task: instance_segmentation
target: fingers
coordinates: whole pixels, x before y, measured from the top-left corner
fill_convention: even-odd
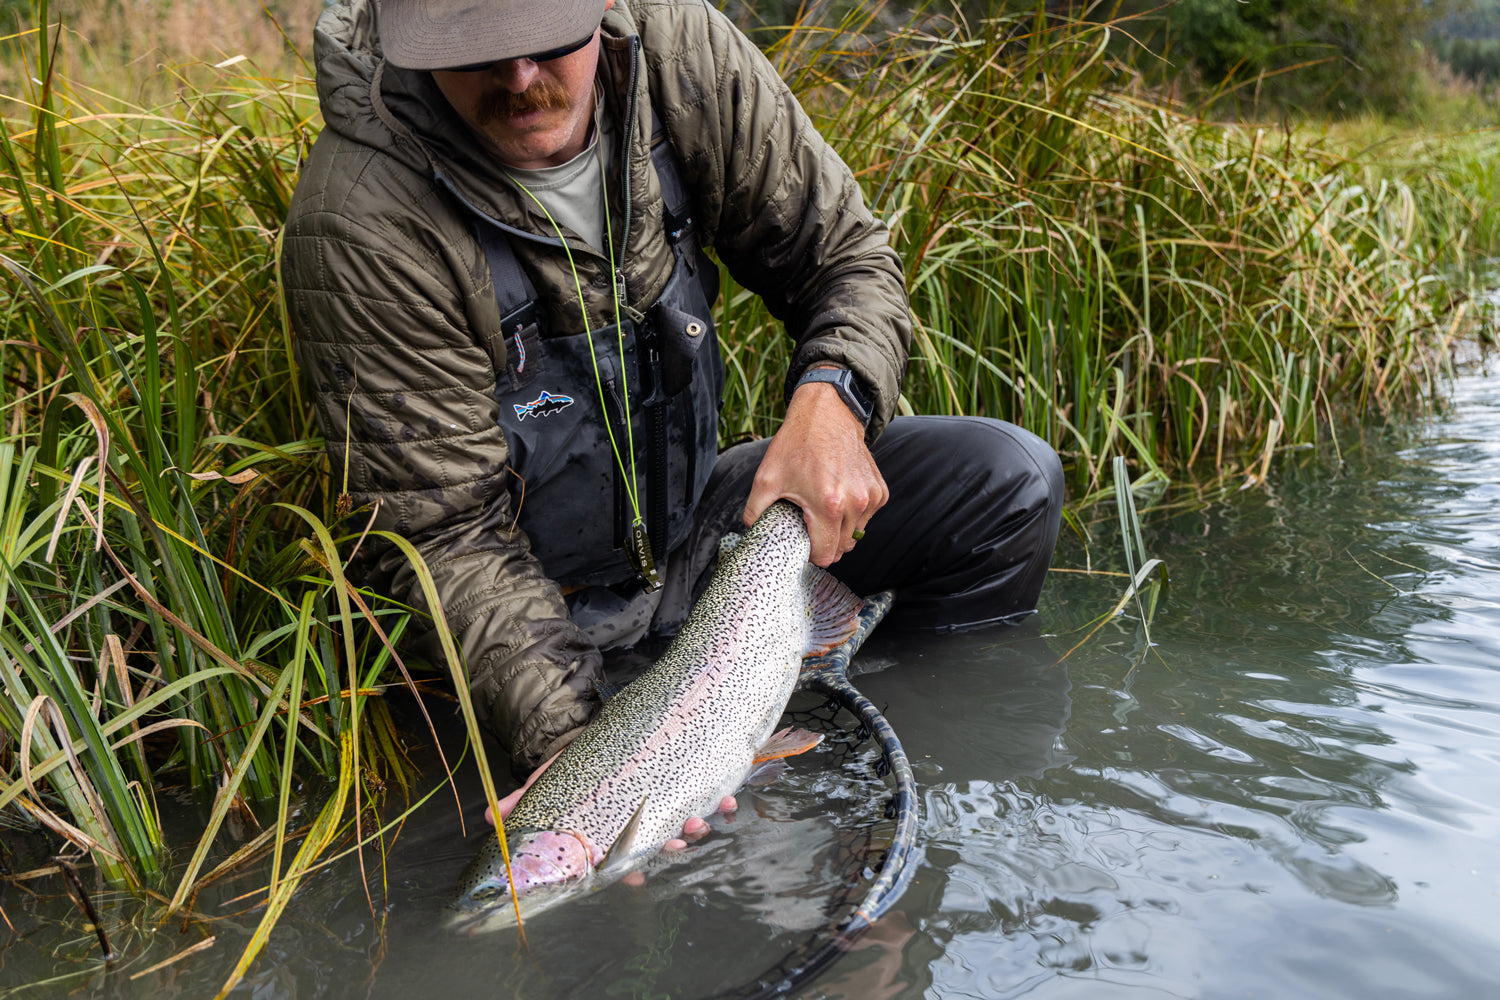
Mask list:
[[[710,831],[710,827],[706,819],[699,817],[690,817],[684,824],[682,837],[669,840],[662,848],[666,851],[674,851],[683,849],[691,842],[700,839]],[[737,800],[732,796],[726,796],[718,802],[717,811],[724,814],[733,814],[738,808]]]
[[[874,462],[870,460],[847,469],[838,481],[811,488],[796,488],[804,483],[758,474],[744,516],[748,526],[773,501],[784,496],[802,508],[809,535],[810,561],[825,568],[855,547],[857,532],[862,533],[875,513],[888,501],[889,491]]]
[[[871,519],[888,498],[888,491],[872,462],[868,470],[874,475],[864,485],[868,488],[848,492],[836,500],[825,503],[822,507],[804,507],[811,545],[810,560],[820,566],[827,567],[852,550],[858,542],[857,533],[862,535]]]
[[[687,847],[689,843],[701,839],[710,829],[704,818],[692,817],[685,822],[682,837],[670,839],[663,846],[662,851],[679,851]]]
[[[779,484],[766,477],[757,474],[753,481],[752,489],[742,516],[743,523],[747,527],[752,525],[772,502],[780,498]]]
[[[708,832],[710,828],[706,818],[696,817],[691,817],[684,823],[683,836],[688,840],[696,840]],[[724,796],[717,805],[716,811],[727,815],[736,812],[738,807],[737,800],[732,796]]]
[[[691,817],[684,823],[683,836],[668,840],[662,847],[662,852],[675,852],[683,850],[692,842],[699,840],[710,831],[710,826],[703,817]],[[734,796],[726,796],[718,802],[717,813],[732,814],[737,811],[738,803]],[[646,879],[645,873],[639,871],[631,871],[621,878],[625,884],[635,887],[644,886]]]
[[[501,817],[505,818],[509,815],[530,783],[528,783],[506,795],[498,801]],[[492,809],[487,806],[485,813],[486,822],[490,825],[494,826],[494,818]]]

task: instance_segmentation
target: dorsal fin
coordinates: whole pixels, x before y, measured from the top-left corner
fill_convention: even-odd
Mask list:
[[[809,562],[803,569],[803,582],[812,619],[812,626],[804,656],[823,654],[845,642],[855,631],[863,602],[842,583],[825,570]]]
[[[598,866],[601,871],[606,868],[613,862],[617,862],[628,857],[647,802],[650,794],[644,796],[630,819],[611,845]]]

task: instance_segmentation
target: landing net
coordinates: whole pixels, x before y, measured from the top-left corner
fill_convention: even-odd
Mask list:
[[[839,851],[839,890],[828,899],[829,924],[816,936],[749,983],[718,994],[719,1000],[755,1000],[786,995],[811,981],[846,954],[857,939],[899,899],[915,874],[918,807],[914,776],[901,742],[880,710],[854,687],[846,675],[852,656],[889,609],[894,595],[885,591],[866,599],[855,635],[840,648],[806,662],[800,690],[827,697],[815,707],[787,711],[787,716],[799,727],[824,734],[823,749],[848,776],[884,786],[888,796],[881,816],[844,832],[851,842]]]

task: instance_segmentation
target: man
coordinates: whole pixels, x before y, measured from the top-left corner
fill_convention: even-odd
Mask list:
[[[284,236],[283,274],[301,369],[312,385],[336,480],[361,504],[376,504],[376,526],[409,536],[427,560],[487,723],[525,773],[565,745],[596,710],[601,651],[675,629],[709,568],[718,534],[785,496],[804,509],[814,558],[862,593],[895,586],[906,621],[939,628],[1002,620],[1033,611],[1057,531],[1062,489],[1058,459],[1039,439],[1000,421],[938,417],[892,419],[907,355],[910,325],[900,263],[845,165],[820,138],[770,65],[721,13],[701,0],[352,0],[321,15],[316,38],[319,95],[326,124],[299,181]],[[716,455],[716,420],[724,374],[711,318],[718,273],[699,248],[711,245],[739,283],[761,295],[798,344],[787,379],[787,416],[774,438]],[[378,553],[370,576],[399,600],[425,607],[413,570],[389,548]]]

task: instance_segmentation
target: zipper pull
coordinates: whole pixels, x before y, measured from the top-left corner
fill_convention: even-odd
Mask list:
[[[628,550],[628,555],[633,567],[642,580],[645,593],[651,593],[662,588],[662,583],[652,553],[650,542],[643,521],[637,520],[632,524]]]
[[[645,360],[646,382],[647,394],[642,404],[649,407],[655,407],[669,400],[662,387],[663,372],[660,353],[658,349],[659,336],[654,322],[649,317],[637,327],[638,344]]]

